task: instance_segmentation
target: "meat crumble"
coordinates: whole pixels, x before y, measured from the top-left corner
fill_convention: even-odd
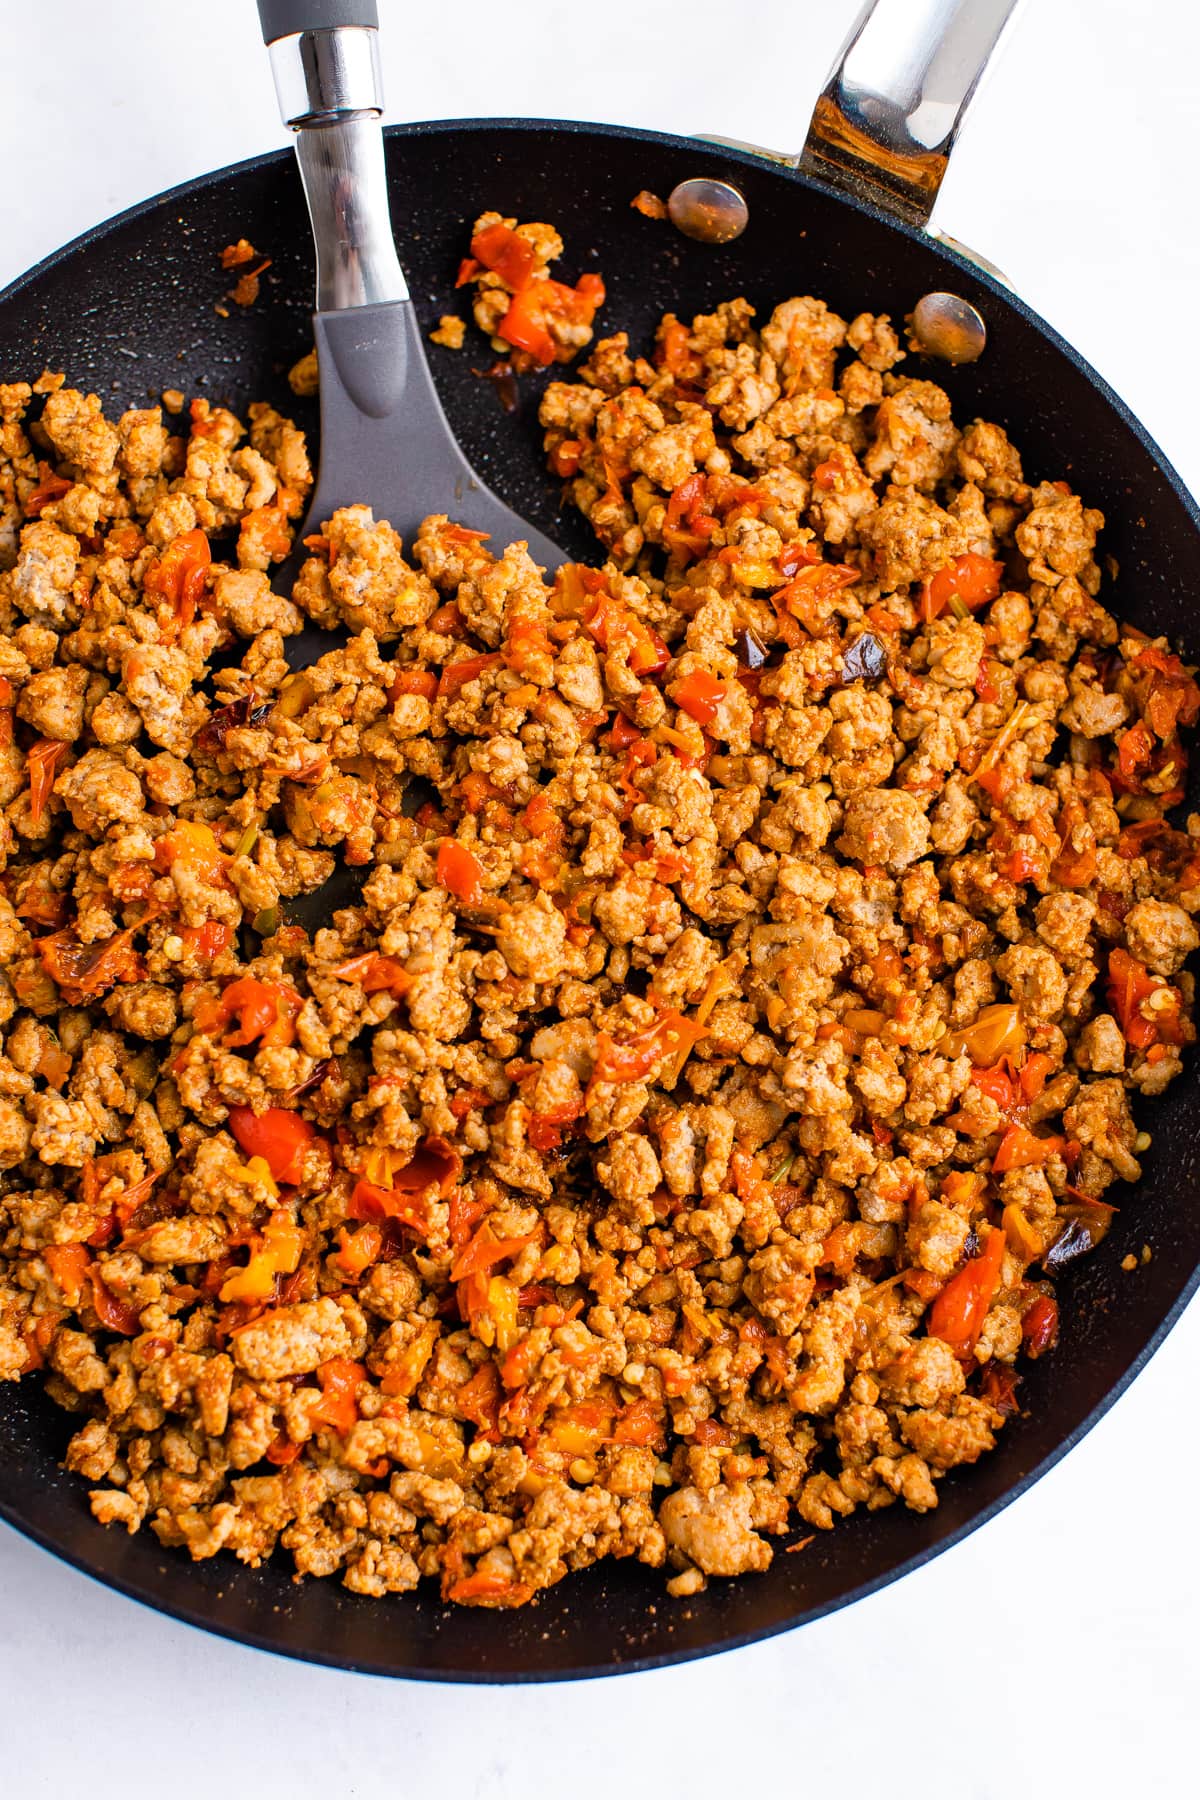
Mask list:
[[[988,1450],[1019,1401],[1020,1364],[1056,1342],[1055,1276],[1107,1229],[1111,1183],[1137,1180],[1144,1147],[1130,1101],[1165,1088],[1194,1037],[1188,957],[1200,940],[1200,820],[1174,825],[1200,692],[1176,654],[1104,609],[1095,511],[1060,479],[1032,482],[999,425],[953,418],[946,393],[910,374],[892,321],[795,297],[759,325],[744,299],[661,326],[649,357],[612,335],[542,401],[547,453],[606,557],[545,576],[526,552],[431,516],[410,545],[362,505],[322,522],[289,598],[273,592],[313,481],[302,433],[269,406],[131,410],[115,421],[56,376],[0,387],[0,747],[5,863],[0,896],[0,1377],[35,1377],[79,1421],[66,1461],[89,1485],[95,1517],[202,1557],[290,1555],[297,1570],[381,1596],[436,1578],[447,1601],[506,1607],[609,1555],[664,1569],[675,1594],[769,1566],[781,1535],[828,1529],[860,1508],[935,1508],[941,1481]],[[361,872],[361,890],[308,931],[303,906],[341,864]],[[310,667],[291,668],[287,644],[309,621],[337,633]],[[508,223],[489,214],[476,231],[495,261]],[[554,254],[548,227],[526,228],[530,254]]]

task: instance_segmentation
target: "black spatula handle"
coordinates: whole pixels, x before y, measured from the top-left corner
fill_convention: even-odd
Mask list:
[[[303,32],[348,27],[378,28],[378,11],[376,0],[258,0],[258,9],[265,43],[271,44],[281,38]]]

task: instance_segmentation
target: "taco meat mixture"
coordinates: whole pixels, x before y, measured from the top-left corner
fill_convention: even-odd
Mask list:
[[[1190,1042],[1200,820],[1174,825],[1200,691],[1169,646],[1117,621],[1101,604],[1100,515],[1059,478],[1030,482],[1002,428],[952,414],[885,316],[836,317],[818,298],[788,298],[759,323],[743,299],[687,322],[668,315],[643,359],[621,334],[600,340],[544,274],[557,233],[486,215],[488,254],[515,279],[476,285],[493,332],[526,292],[503,341],[589,354],[544,391],[545,449],[603,550],[547,580],[525,553],[433,516],[410,545],[359,505],[324,523],[288,600],[272,592],[313,481],[302,434],[268,405],[131,410],[115,421],[56,376],[0,387],[0,944],[0,1377],[40,1381],[78,1423],[67,1454],[101,1523],[255,1564],[282,1548],[300,1571],[381,1596],[435,1577],[448,1601],[507,1607],[607,1556],[663,1568],[675,1595],[769,1565],[783,1535],[824,1530],[861,1507],[934,1508],[944,1476],[985,1453],[1020,1400],[1021,1361],[1055,1345],[1054,1275],[1107,1229],[1111,1183],[1137,1181],[1146,1144],[1130,1104],[1170,1083]],[[339,864],[362,875],[350,905],[296,915]],[[310,622],[331,631],[327,653],[293,671],[287,641]]]

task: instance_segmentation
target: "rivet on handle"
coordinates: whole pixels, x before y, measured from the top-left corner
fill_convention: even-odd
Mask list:
[[[952,364],[964,364],[977,361],[986,346],[987,332],[985,322],[977,309],[959,296],[948,292],[935,291],[925,294],[914,307],[910,320],[911,334],[922,352]]]
[[[743,233],[749,221],[749,209],[743,193],[729,182],[711,177],[696,177],[680,182],[667,199],[669,216],[678,230],[695,241],[715,245],[731,242]]]

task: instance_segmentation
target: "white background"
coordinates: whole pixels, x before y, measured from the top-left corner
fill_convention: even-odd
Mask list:
[[[615,1681],[523,1691],[390,1684],[288,1664],[206,1638],[104,1591],[0,1527],[0,1714],[6,1791],[25,1800],[74,1795],[113,1800],[153,1790],[184,1800],[217,1794],[519,1800],[628,1793],[635,1800],[844,1790],[966,1800],[1085,1792],[1093,1799],[1195,1792],[1200,1576],[1195,1548],[1197,1308],[1193,1308],[1138,1383],[1068,1460],[982,1534],[868,1602],[791,1636],[701,1664]],[[1200,488],[1194,324],[1200,296],[1194,145],[1200,13],[1188,0],[1029,0],[960,145],[937,210],[940,225],[987,254],[1132,404],[1195,491]],[[0,284],[96,220],[175,182],[281,141],[251,0],[1,0]],[[606,0],[601,7],[381,0],[390,116],[400,119],[502,114],[590,118],[735,136],[793,150],[857,0]]]

